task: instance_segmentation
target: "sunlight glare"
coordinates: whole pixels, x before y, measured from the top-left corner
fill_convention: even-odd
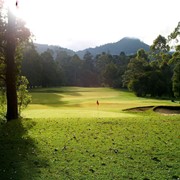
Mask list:
[[[27,22],[28,19],[33,17],[33,9],[31,5],[32,4],[30,0],[5,0],[4,3],[4,7],[7,11],[8,8],[13,14],[15,16],[22,19],[23,20]]]
[[[146,2],[143,0],[138,0],[134,1],[130,0],[123,1],[117,0],[106,0],[102,1],[92,0],[38,0],[18,0],[18,7],[16,7],[16,0],[5,0],[15,16],[20,18],[25,21],[26,25],[34,35],[37,43],[57,45],[75,50],[81,50],[85,48],[97,46],[111,42],[115,42],[124,37],[135,37],[150,45],[157,36],[159,34],[165,36],[169,35],[177,25],[179,14],[179,0],[172,0],[174,4],[178,4],[171,9],[169,8],[170,0],[165,1],[161,0],[158,1],[154,0],[149,0]],[[173,13],[169,11],[173,9]]]
[[[18,16],[18,3],[17,6],[15,6],[17,5],[15,4],[19,2],[16,0],[6,0],[4,6],[5,4],[5,8],[9,9],[15,16]]]

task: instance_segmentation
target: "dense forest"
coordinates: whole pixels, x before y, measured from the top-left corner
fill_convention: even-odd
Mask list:
[[[149,51],[145,51],[144,49],[140,49],[133,55],[128,55],[123,52],[119,52],[119,55],[115,55],[105,52],[94,56],[87,50],[82,59],[76,54],[70,55],[65,51],[56,50],[56,56],[52,49],[48,49],[44,52],[38,53],[34,45],[30,44],[26,47],[23,54],[22,69],[22,75],[27,77],[29,81],[29,88],[41,87],[64,86],[83,86],[88,87],[103,86],[117,88],[127,88],[132,91],[138,96],[143,96],[162,97],[160,96],[176,97],[180,97],[180,46],[178,43],[178,39],[180,26],[180,22],[172,34],[166,38],[160,35],[155,40]],[[172,41],[176,41],[176,45],[173,46],[173,51],[170,51],[170,45]]]
[[[57,86],[103,86],[118,87],[122,87],[122,76],[124,73],[130,59],[130,56],[126,56],[122,51],[119,55],[112,55],[104,53],[100,54],[95,57],[93,57],[91,53],[87,51],[82,60],[76,54],[72,56],[68,55],[65,51],[59,51],[54,59],[53,56],[53,51],[48,49],[48,50],[40,54],[35,50],[34,46],[30,46],[25,50],[22,65],[22,74],[28,78],[31,87],[36,87],[40,86],[44,87]]]

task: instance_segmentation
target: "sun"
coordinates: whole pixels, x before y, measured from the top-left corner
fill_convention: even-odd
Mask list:
[[[14,7],[15,11],[15,15],[20,18],[26,21],[27,20],[29,19],[27,18],[29,13],[28,7],[30,7],[30,3],[29,2],[31,1],[27,0],[15,0],[15,5],[13,2],[15,9]]]
[[[40,28],[41,21],[43,21],[43,14],[46,13],[42,10],[49,8],[45,6],[43,6],[47,4],[42,2],[44,1],[42,0],[7,0],[11,2],[10,5],[11,9],[16,17],[20,18],[21,19],[26,22],[26,23],[28,27],[33,29],[34,28]],[[45,0],[44,0],[45,2],[47,1]]]
[[[24,21],[28,21],[29,17],[31,16],[31,18],[33,18],[33,10],[31,4],[32,4],[31,2],[35,0],[4,0],[4,6],[5,10],[10,10],[13,14],[15,16],[24,20]],[[30,9],[31,11],[31,15],[30,14]]]
[[[5,0],[4,3],[4,8],[10,10],[15,16],[19,15],[17,14],[18,12],[18,0]]]

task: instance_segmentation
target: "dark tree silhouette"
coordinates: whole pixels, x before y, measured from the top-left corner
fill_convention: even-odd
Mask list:
[[[6,60],[6,87],[7,105],[7,112],[6,116],[7,120],[8,121],[19,118],[18,117],[18,105],[17,101],[16,82],[16,68],[15,57],[16,41],[15,34],[16,36],[15,30],[16,20],[9,8],[8,11],[8,20],[7,31],[6,36],[7,44],[5,52]]]

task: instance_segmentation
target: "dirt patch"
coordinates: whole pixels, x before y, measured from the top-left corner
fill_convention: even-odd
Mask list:
[[[154,108],[153,111],[156,112],[163,114],[170,114],[171,115],[176,114],[180,114],[180,106],[158,106]]]
[[[155,106],[144,106],[140,107],[136,107],[122,110],[124,111],[137,112],[143,112],[148,110],[154,107]]]

